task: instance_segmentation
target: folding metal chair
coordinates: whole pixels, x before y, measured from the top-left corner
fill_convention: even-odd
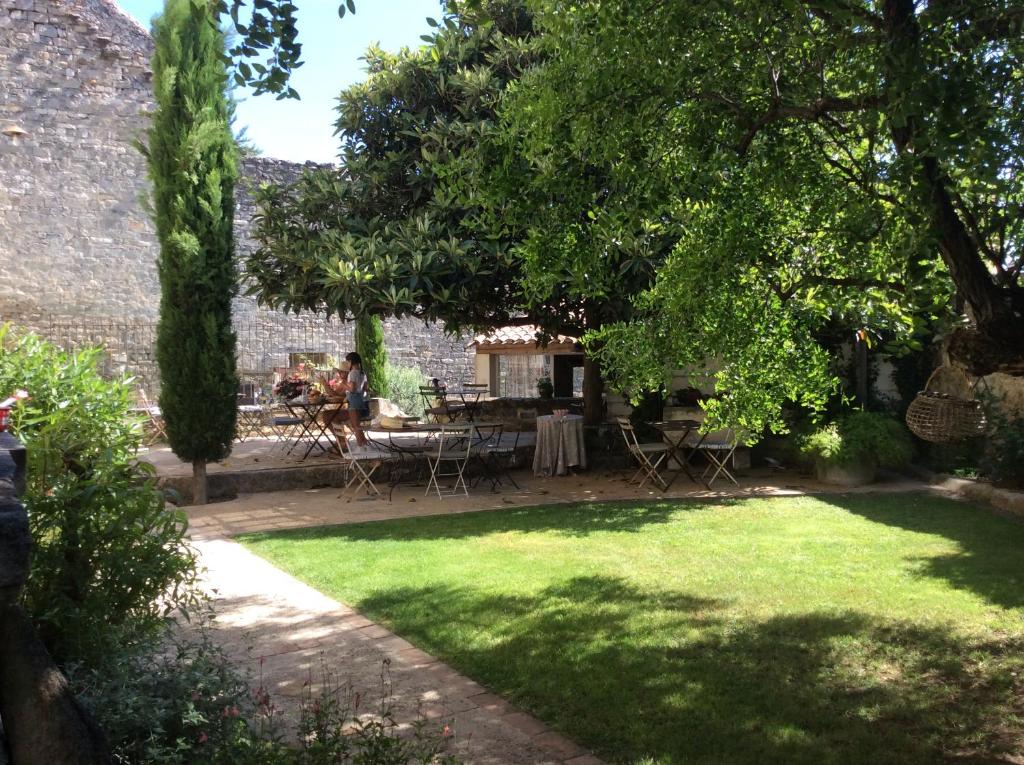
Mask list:
[[[389,501],[392,497],[394,489],[401,484],[421,485],[425,476],[427,446],[423,445],[411,445],[397,441],[394,433],[388,433],[388,440],[387,449],[391,452],[392,458],[389,476]]]
[[[658,468],[666,458],[672,447],[663,442],[653,443],[639,443],[633,424],[625,417],[616,417],[617,421],[630,454],[636,461],[639,467],[628,482],[635,483],[639,477],[638,488],[642,488],[649,479],[660,486],[663,491],[667,490],[677,477],[673,475],[672,480],[666,482],[658,470]]]
[[[477,428],[480,438],[475,447],[481,464],[481,472],[477,484],[481,480],[489,480],[493,492],[504,483],[508,482],[518,490],[519,486],[509,473],[514,460],[521,432],[515,431],[511,444],[506,440],[502,424],[498,425],[481,426]]]
[[[442,496],[438,480],[440,478],[456,478],[455,482],[451,490],[452,495],[458,493],[461,484],[463,494],[468,495],[468,489],[465,479],[465,472],[471,457],[473,445],[473,426],[448,424],[442,426],[438,436],[438,447],[436,452],[427,453],[426,458],[430,468],[430,477],[425,495],[429,494],[432,487],[437,491],[438,497]]]
[[[136,410],[146,415],[146,419],[144,444],[148,446],[162,440],[167,441],[165,425],[160,408],[149,401],[144,389],[138,387],[137,391],[139,404]]]
[[[482,409],[481,398],[489,393],[490,386],[486,383],[463,383],[459,394],[461,401],[465,408],[466,419],[473,422],[480,413]]]
[[[237,406],[236,439],[243,444],[247,439],[261,437],[265,420],[262,406],[249,404],[241,404]]]
[[[709,462],[701,474],[701,479],[709,489],[719,475],[723,475],[731,481],[734,485],[738,485],[738,481],[729,469],[728,464],[733,457],[739,442],[736,431],[731,428],[727,428],[700,436],[691,436],[692,443],[683,442],[691,449],[704,455]],[[707,478],[709,472],[711,477]]]
[[[419,390],[421,396],[424,400],[424,416],[427,422],[444,423],[454,423],[459,416],[466,411],[466,406],[461,403],[454,403],[449,400],[446,388],[436,388],[432,386],[421,386]]]
[[[329,426],[338,442],[339,446],[338,454],[345,464],[347,475],[347,479],[340,497],[346,497],[346,502],[351,502],[355,495],[364,489],[366,495],[379,497],[383,495],[373,480],[374,475],[381,465],[393,459],[393,455],[374,442],[369,442],[368,446],[354,451],[344,429],[334,427],[333,423]]]
[[[283,413],[275,408],[274,404],[265,402],[260,405],[262,409],[264,421],[275,438],[275,441],[271,448],[272,452],[280,448],[289,455],[299,442],[298,436],[301,432],[302,420],[287,412]]]

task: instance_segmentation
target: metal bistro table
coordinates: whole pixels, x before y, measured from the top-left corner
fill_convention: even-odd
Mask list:
[[[695,420],[688,420],[684,419],[649,423],[656,428],[670,448],[666,455],[665,463],[666,467],[674,460],[693,482],[698,483],[697,479],[690,468],[689,459],[681,451],[685,447],[696,449],[703,440],[703,436],[696,444],[685,444],[689,436],[700,428],[701,423]]]
[[[301,421],[300,432],[295,440],[296,445],[304,441],[309,441],[309,445],[301,459],[306,460],[314,448],[321,448],[325,452],[330,450],[334,443],[329,432],[330,424],[340,411],[342,406],[340,402],[321,399],[313,402],[295,400],[285,401],[284,405],[291,415]],[[320,446],[320,438],[325,438],[329,444],[327,448]],[[325,416],[321,422],[320,414],[326,410],[332,413],[330,417]]]
[[[570,467],[587,468],[587,459],[584,440],[583,416],[579,415],[547,415],[537,417],[536,445],[533,464],[533,471],[536,476],[567,475]]]

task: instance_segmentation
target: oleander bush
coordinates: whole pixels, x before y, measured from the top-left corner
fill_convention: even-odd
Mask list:
[[[27,446],[28,464],[25,500],[35,547],[23,601],[54,658],[60,663],[81,662],[98,665],[111,644],[144,644],[162,635],[166,619],[173,611],[193,609],[198,603],[195,557],[186,539],[185,515],[167,506],[150,467],[135,460],[142,434],[138,418],[130,415],[131,380],[103,378],[98,371],[100,349],[67,352],[31,334],[16,335],[7,327],[0,329],[0,391],[27,390],[30,396],[12,412],[11,429]]]

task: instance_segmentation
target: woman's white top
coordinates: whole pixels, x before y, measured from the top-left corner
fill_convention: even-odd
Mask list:
[[[350,385],[350,391],[357,393],[363,393],[366,391],[367,381],[367,377],[361,369],[354,368],[349,371],[347,380]]]

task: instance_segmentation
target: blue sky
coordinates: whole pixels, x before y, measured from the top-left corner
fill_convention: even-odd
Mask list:
[[[341,88],[365,78],[364,63],[359,60],[368,46],[375,42],[394,52],[403,46],[416,47],[424,43],[418,37],[431,31],[425,20],[427,16],[440,17],[440,0],[356,0],[356,15],[337,16],[338,0],[297,0],[299,33],[305,64],[292,77],[292,84],[300,92],[301,100],[277,100],[268,95],[253,97],[241,92],[235,92],[240,99],[237,127],[247,126],[247,136],[266,156],[295,161],[334,162],[338,143],[333,135],[334,105]],[[120,6],[148,29],[152,18],[162,10],[164,0],[117,0]]]

